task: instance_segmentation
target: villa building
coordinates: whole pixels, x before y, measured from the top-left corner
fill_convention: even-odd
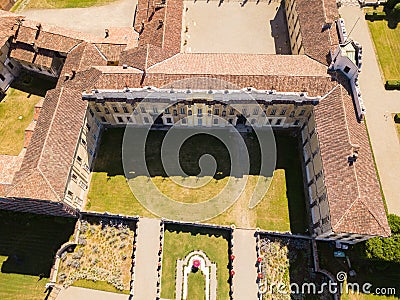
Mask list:
[[[0,12],[0,35],[2,44],[0,74],[15,74],[6,66],[11,62],[15,67],[58,79],[56,88],[47,92],[21,167],[10,183],[0,183],[0,208],[54,214],[78,214],[84,206],[99,137],[103,128],[129,124],[143,125],[223,127],[227,124],[280,128],[295,128],[301,133],[305,191],[313,234],[319,239],[354,243],[376,236],[389,236],[390,232],[363,116],[364,110],[360,108],[359,96],[354,88],[356,81],[349,79],[346,65],[338,63],[338,56],[354,51],[355,44],[343,44],[340,40],[339,16],[335,0],[287,0],[284,4],[292,55],[216,53],[181,53],[183,0],[173,0],[157,3],[139,0],[133,30],[107,37],[101,41],[62,29],[24,19],[20,16],[4,12]],[[257,106],[244,100],[250,98],[257,102]],[[12,80],[18,74],[3,76]]]

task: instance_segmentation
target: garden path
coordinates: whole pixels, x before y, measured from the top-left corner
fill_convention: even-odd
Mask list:
[[[233,299],[238,300],[244,299],[249,300],[256,300],[258,299],[257,270],[256,265],[257,259],[255,230],[238,229],[233,230],[233,255],[235,255],[235,259],[233,261],[233,269],[235,273],[232,280],[233,288]]]
[[[108,292],[96,290],[72,286],[66,289],[62,289],[57,297],[57,300],[68,300],[85,299],[90,300],[88,299],[105,300],[125,300],[129,299],[129,295]]]
[[[157,270],[159,261],[160,241],[160,232],[161,228],[160,223],[160,219],[140,218],[137,227],[137,231],[136,254],[135,258],[136,262],[135,268],[134,297],[133,299],[141,300],[146,299],[156,299],[157,293],[157,286],[158,274]]]

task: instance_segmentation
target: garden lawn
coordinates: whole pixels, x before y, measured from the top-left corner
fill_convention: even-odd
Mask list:
[[[378,21],[367,21],[368,25],[375,47],[376,52],[385,80],[400,80],[400,27],[399,25],[394,29],[389,28],[387,20],[382,20]]]
[[[164,242],[162,268],[161,298],[171,299],[175,299],[175,282],[177,259],[183,259],[191,252],[195,250],[202,250],[212,262],[216,263],[217,269],[217,278],[218,282],[217,291],[217,299],[222,300],[228,300],[230,287],[228,282],[229,276],[229,271],[227,267],[229,262],[228,253],[228,243],[226,239],[221,236],[217,237],[213,235],[194,234],[189,232],[179,232],[166,230],[164,234]],[[190,289],[201,289],[199,286],[193,287],[189,285]],[[196,278],[196,282],[200,284],[200,280]],[[189,300],[191,298],[189,293]]]
[[[24,140],[24,132],[33,119],[34,111],[34,107],[40,99],[41,97],[33,95],[30,95],[24,92],[11,88],[7,92],[7,94],[4,99],[0,102],[0,154],[14,155],[18,155],[23,148]]]
[[[104,5],[116,1],[114,0],[29,0],[29,1],[25,9],[38,9],[61,8],[80,8],[87,7]]]
[[[257,164],[260,160],[260,155],[257,140],[249,133],[243,136],[249,150],[251,164],[246,187],[236,203],[220,215],[204,222],[208,223],[228,225],[234,224],[238,226],[252,228],[259,227],[264,230],[279,231],[291,231],[295,233],[305,232],[306,227],[305,204],[300,156],[298,148],[298,140],[287,133],[275,133],[277,148],[277,160],[276,169],[272,178],[260,177]],[[146,146],[146,158],[152,181],[163,194],[177,201],[188,203],[196,203],[205,201],[218,194],[228,182],[230,169],[230,160],[225,147],[222,143],[209,135],[195,135],[182,145],[180,152],[180,161],[183,171],[192,176],[200,172],[198,161],[203,154],[210,154],[217,160],[217,174],[203,187],[195,189],[185,188],[178,185],[165,175],[160,158],[160,150],[165,131],[151,131]],[[103,132],[92,176],[86,210],[129,215],[136,215],[148,217],[154,216],[142,206],[132,193],[125,178],[122,164],[121,153],[124,128],[114,128]],[[272,182],[269,189],[260,202],[255,208],[249,209],[249,200],[256,184],[259,179]],[[135,184],[138,177],[130,179],[130,184]]]
[[[22,213],[16,213],[0,210],[0,299],[19,299],[40,300],[44,299],[45,284],[47,283],[54,258],[56,252],[63,243],[67,241],[74,229],[75,219],[69,218],[59,218]],[[40,281],[39,274],[43,277]]]
[[[200,271],[195,272],[197,273],[190,273],[188,277],[188,294],[191,300],[204,300],[205,298],[205,292],[204,294],[205,286],[205,278],[202,272]]]

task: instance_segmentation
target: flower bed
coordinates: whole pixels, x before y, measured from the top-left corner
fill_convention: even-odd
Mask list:
[[[95,282],[102,281],[106,282],[114,287],[118,291],[130,290],[130,285],[131,275],[130,271],[132,263],[132,258],[134,235],[133,227],[120,221],[101,221],[97,224],[83,220],[81,224],[81,230],[78,240],[78,244],[73,253],[64,253],[61,258],[60,270],[57,281],[67,287],[74,284],[74,282],[82,279]]]

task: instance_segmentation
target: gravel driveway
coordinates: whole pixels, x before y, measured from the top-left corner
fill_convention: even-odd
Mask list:
[[[21,14],[25,15],[28,18],[41,22],[49,24],[56,25],[88,33],[101,37],[104,37],[104,28],[115,27],[129,27],[133,26],[133,22],[137,0],[120,0],[104,6],[97,6],[86,8],[45,9],[30,9],[22,11]]]

